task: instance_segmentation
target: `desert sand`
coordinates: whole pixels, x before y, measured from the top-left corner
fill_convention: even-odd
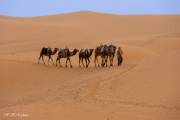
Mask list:
[[[0,120],[92,120],[180,120],[180,15],[116,15],[84,11],[72,13],[38,17],[24,18],[0,16],[0,108]],[[43,46],[48,46],[62,48],[67,47],[72,48],[94,48],[101,44],[112,44],[122,47],[124,60],[122,66],[118,67],[116,58],[114,61],[114,66],[110,68],[94,68],[94,54],[91,58],[90,68],[79,68],[78,63],[78,55],[71,57],[73,68],[58,68],[51,64],[49,65],[37,64],[40,51]],[[26,114],[29,116],[7,116],[6,113]],[[57,54],[53,58],[55,62]],[[62,60],[63,64],[66,61]]]

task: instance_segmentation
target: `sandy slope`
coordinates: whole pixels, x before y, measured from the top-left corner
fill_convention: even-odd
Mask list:
[[[180,15],[167,15],[163,16],[159,15],[141,16],[125,16],[95,13],[91,12],[80,12],[76,13],[30,18],[17,18],[0,16],[0,26],[4,29],[0,29],[0,107],[0,119],[20,119],[19,117],[8,117],[3,114],[8,113],[24,113],[30,115],[21,119],[38,120],[40,119],[49,120],[85,120],[121,120],[119,119],[128,120],[134,119],[147,120],[180,120],[180,98],[179,94],[180,90],[179,86],[180,82],[180,22]],[[41,46],[63,47],[67,46],[71,48],[93,48],[101,43],[113,43],[123,48],[125,63],[120,67],[115,66],[111,68],[95,68],[93,62],[88,69],[78,67],[78,56],[72,57],[73,68],[57,68],[52,65],[37,64],[37,60]],[[117,64],[115,59],[114,64]]]

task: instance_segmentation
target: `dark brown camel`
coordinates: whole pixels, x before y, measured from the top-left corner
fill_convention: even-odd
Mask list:
[[[83,67],[85,67],[83,62],[84,58],[86,63],[86,68],[89,66],[90,62],[90,58],[92,54],[94,49],[81,49],[79,53],[79,66],[81,67],[80,63],[81,65],[82,63]]]
[[[101,46],[97,46],[95,49],[95,55],[94,53],[95,57],[94,61],[95,65],[96,68],[96,64],[98,64],[99,67],[98,57],[100,57],[98,56],[102,57],[102,50],[101,49],[105,46],[103,45],[99,45]]]
[[[108,55],[110,63],[110,66],[113,66],[113,62],[116,50],[116,46],[111,44],[112,45],[107,46],[109,47],[108,51]]]
[[[111,67],[113,64],[114,57],[116,49],[116,46],[111,44],[112,45],[107,46],[109,45],[101,45],[97,47],[96,46],[95,53],[95,58],[94,63],[95,61],[95,67],[96,65],[96,61],[98,64],[98,58],[96,57],[101,56],[102,60],[101,66],[103,67],[106,66],[107,67],[108,66],[107,63],[109,57],[110,65]],[[98,65],[99,67],[99,64]]]
[[[102,49],[101,47],[101,52],[102,56],[101,54],[102,61],[101,66],[104,67],[106,65],[107,68],[107,62],[109,54],[109,47],[107,45],[103,45]]]
[[[38,64],[39,64],[41,57],[43,62],[45,65],[44,56],[47,56],[49,58],[48,61],[48,65],[50,60],[53,62],[54,65],[54,63],[52,57],[51,56],[56,54],[56,53],[58,50],[58,48],[54,48],[54,51],[51,51],[53,50],[49,47],[47,48],[43,47],[41,50],[40,55],[38,60]]]
[[[108,66],[107,61],[108,63],[108,59],[109,57],[110,66],[113,66],[113,62],[116,50],[116,46],[111,44],[112,45],[103,45],[105,46],[101,49],[102,53],[102,64],[100,64],[104,67],[105,65],[107,67]]]
[[[78,49],[74,49],[71,51],[67,48],[63,49],[60,49],[58,53],[58,55],[56,61],[56,66],[58,66],[58,62],[60,67],[61,67],[60,60],[62,58],[66,58],[66,65],[65,65],[67,68],[67,61],[69,61],[70,65],[71,68],[72,66],[71,62],[70,57],[76,55],[76,54],[79,50]]]
[[[107,66],[107,62],[109,53],[109,47],[106,45],[101,45],[97,47],[96,46],[95,53],[95,61],[94,59],[95,66],[96,68],[96,64],[97,62],[99,67],[100,66],[98,62],[98,57],[99,55],[102,59],[101,66],[104,67],[106,63],[106,67]]]

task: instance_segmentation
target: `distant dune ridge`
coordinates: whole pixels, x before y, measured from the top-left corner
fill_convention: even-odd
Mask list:
[[[134,119],[147,120],[180,120],[180,58],[180,15],[116,15],[83,11],[74,13],[47,16],[26,18],[18,18],[14,17],[0,16],[0,108],[0,119],[5,120],[10,119],[5,113],[13,113],[28,114],[27,119],[32,120],[48,119],[59,120],[130,120]],[[48,46],[61,48],[68,47],[71,49],[76,48],[94,48],[101,44],[112,44],[122,47],[124,54],[123,53],[124,63],[118,68],[116,56],[115,55],[114,66],[110,68],[95,68],[93,63],[94,57],[93,53],[90,65],[88,69],[78,67],[78,55],[71,58],[73,68],[60,68],[50,65],[37,64],[40,50],[43,46],[48,47]],[[52,58],[55,61],[57,54]],[[64,65],[65,60],[62,60],[62,65]],[[13,119],[19,118],[15,115]]]

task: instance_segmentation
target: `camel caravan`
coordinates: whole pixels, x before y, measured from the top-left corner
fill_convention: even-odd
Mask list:
[[[101,67],[99,66],[106,67],[108,66],[108,60],[109,62],[109,66],[113,66],[113,60],[114,62],[115,53],[117,56],[117,65],[119,66],[122,64],[123,60],[122,54],[123,54],[122,50],[119,46],[118,48],[114,45],[110,44],[112,45],[100,45],[98,46],[94,49],[79,49],[81,50],[75,49],[71,50],[68,48],[54,48],[52,51],[52,48],[48,47],[47,48],[43,47],[40,52],[40,55],[38,60],[38,64],[39,64],[41,59],[45,65],[44,56],[48,57],[48,65],[50,61],[54,64],[53,58],[51,57],[57,53],[56,63],[55,63],[57,67],[62,67],[61,63],[61,59],[63,58],[67,60],[66,61],[65,67],[68,67],[68,62],[69,64],[69,66],[72,67],[71,59],[70,58],[74,56],[78,53],[79,53],[79,67],[84,67],[88,68],[91,61],[91,57],[94,51],[94,61],[95,67]],[[99,64],[98,56],[99,57],[101,58],[101,64]],[[85,60],[85,65],[84,63]]]

